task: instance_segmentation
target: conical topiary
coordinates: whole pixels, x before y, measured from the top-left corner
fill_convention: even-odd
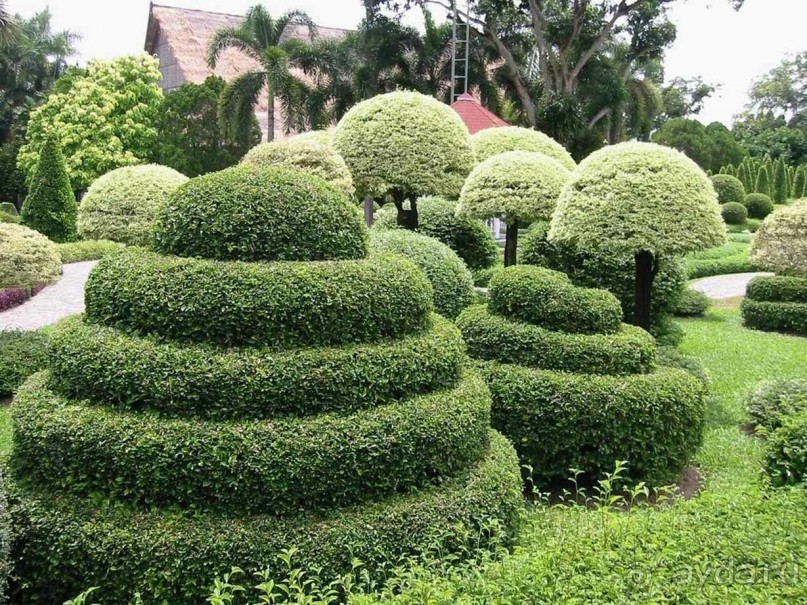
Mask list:
[[[800,199],[804,197],[806,193],[805,189],[807,186],[807,174],[804,166],[800,166],[796,171],[794,179],[792,195],[792,199]]]
[[[761,193],[768,196],[772,198],[770,181],[768,171],[765,166],[762,166],[758,172],[757,179],[755,185],[755,193]]]
[[[66,169],[64,159],[59,145],[52,136],[43,143],[38,162],[29,187],[29,193],[24,202],[21,213],[23,224],[45,235],[55,242],[67,242],[76,240],[77,204]]]
[[[789,194],[787,176],[787,168],[782,157],[780,157],[775,164],[774,168],[773,191],[773,198],[776,203],[783,204],[788,198]]]
[[[86,285],[86,317],[67,321],[53,335],[49,370],[32,377],[20,390],[15,404],[12,490],[19,536],[15,543],[16,574],[26,603],[61,603],[90,586],[99,586],[93,597],[108,605],[127,604],[137,592],[146,603],[197,604],[203,600],[214,577],[237,567],[283,574],[280,552],[295,548],[294,565],[319,571],[325,581],[350,570],[355,556],[376,579],[382,568],[429,548],[451,551],[473,536],[509,536],[520,515],[522,496],[516,453],[503,437],[490,429],[490,394],[482,378],[464,366],[465,350],[458,328],[433,312],[431,287],[423,273],[403,256],[368,253],[368,235],[357,208],[340,189],[315,176],[285,169],[241,166],[191,180],[176,191],[157,215],[153,250],[131,248],[101,260]]]
[[[654,367],[656,341],[642,329],[621,323],[622,314],[618,299],[604,290],[576,288],[564,274],[538,267],[520,265],[499,271],[491,280],[489,304],[470,307],[456,320],[468,344],[469,355],[476,358],[493,395],[492,423],[515,443],[523,465],[531,470],[533,480],[540,482],[567,478],[572,468],[594,477],[613,470],[616,459],[629,462],[630,475],[660,486],[673,480],[700,444],[704,421],[706,388],[695,377],[679,369]]]

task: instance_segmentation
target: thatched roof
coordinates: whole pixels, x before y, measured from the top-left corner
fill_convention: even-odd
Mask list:
[[[168,92],[187,82],[202,83],[209,75],[217,75],[227,80],[257,67],[256,62],[238,50],[230,49],[221,54],[215,69],[209,69],[206,59],[208,44],[215,32],[221,28],[239,25],[244,16],[159,5],[151,3],[145,43],[145,51],[159,58],[163,78],[162,87]],[[320,40],[339,39],[350,30],[318,26],[317,33]],[[296,25],[288,28],[284,36],[310,41],[307,28]],[[266,102],[263,98],[256,110],[262,129],[266,131]],[[282,116],[276,111],[276,127],[278,136],[282,127]]]

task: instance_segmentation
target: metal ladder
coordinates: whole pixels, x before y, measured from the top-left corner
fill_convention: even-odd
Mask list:
[[[470,26],[467,19],[461,20],[458,10],[457,3],[463,0],[451,0],[452,26],[451,55],[451,103],[455,102],[460,95],[468,92],[469,51],[470,47]],[[468,0],[464,0],[466,16],[468,13]]]

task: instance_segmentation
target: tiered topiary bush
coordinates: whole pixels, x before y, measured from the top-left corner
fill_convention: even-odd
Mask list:
[[[744,323],[748,327],[762,330],[791,332],[807,336],[807,200],[802,200],[769,216],[764,222],[752,241],[751,259],[757,266],[781,274],[773,277],[757,277],[750,282],[741,307]]]
[[[477,161],[482,162],[495,155],[512,151],[538,152],[557,160],[568,170],[575,170],[576,164],[572,157],[562,145],[547,135],[539,131],[521,127],[512,126],[484,129],[474,134],[471,138],[471,142]]]
[[[743,204],[746,198],[746,191],[741,181],[734,176],[726,174],[720,174],[710,177],[720,204],[734,203]]]
[[[447,245],[459,255],[469,269],[473,271],[490,268],[496,264],[500,253],[494,237],[483,221],[472,218],[456,215],[457,203],[438,197],[426,197],[418,200],[419,216],[418,232],[438,240]],[[391,229],[398,228],[394,207],[389,204],[380,209],[375,215],[374,229]]]
[[[705,412],[705,388],[701,381],[683,370],[654,367],[655,344],[651,336],[639,328],[621,323],[622,314],[618,299],[603,290],[575,288],[564,274],[538,267],[518,266],[500,271],[491,279],[489,304],[471,307],[461,314],[457,322],[467,342],[470,355],[482,361],[479,365],[493,395],[492,423],[515,443],[523,464],[531,468],[534,479],[545,480],[568,477],[572,468],[594,475],[612,470],[616,460],[628,460],[631,475],[659,486],[674,479],[700,444]]]
[[[100,586],[94,597],[106,604],[125,604],[137,591],[147,603],[196,604],[205,597],[211,579],[237,565],[248,571],[276,567],[280,551],[296,547],[295,563],[306,568],[321,567],[324,578],[348,571],[355,556],[372,572],[433,545],[449,551],[493,524],[507,536],[520,516],[521,490],[516,455],[505,439],[490,429],[490,394],[482,378],[465,368],[462,336],[450,322],[433,313],[430,284],[414,263],[393,255],[368,256],[368,236],[357,209],[339,189],[314,176],[295,171],[241,166],[197,178],[180,187],[158,214],[153,250],[131,248],[103,259],[87,280],[85,317],[66,322],[54,332],[50,370],[33,376],[20,390],[14,408],[14,518],[19,531],[14,547],[20,601],[30,603],[58,603],[90,586]]]
[[[159,209],[174,191],[189,179],[175,170],[161,165],[144,165],[119,168],[107,173],[92,183],[79,208],[78,217],[78,232],[84,240],[108,240],[129,245],[144,245],[148,243],[152,226]]]

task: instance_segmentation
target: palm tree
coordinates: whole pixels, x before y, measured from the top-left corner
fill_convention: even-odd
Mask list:
[[[241,26],[223,28],[215,33],[208,48],[208,64],[214,69],[221,53],[229,48],[236,48],[259,63],[260,68],[240,75],[227,84],[221,96],[219,106],[220,122],[225,125],[226,134],[237,140],[244,140],[251,125],[251,117],[261,92],[266,88],[268,103],[268,125],[267,140],[273,140],[275,127],[274,114],[277,100],[287,111],[301,103],[307,91],[307,85],[289,71],[294,63],[291,56],[299,53],[300,40],[283,39],[284,33],[290,25],[302,25],[308,28],[309,34],[313,39],[316,35],[316,27],[311,19],[302,11],[288,11],[275,20],[261,4],[249,9]]]
[[[0,44],[3,44],[9,41],[13,34],[15,29],[13,20],[7,9],[7,4],[6,0],[0,0]]]

